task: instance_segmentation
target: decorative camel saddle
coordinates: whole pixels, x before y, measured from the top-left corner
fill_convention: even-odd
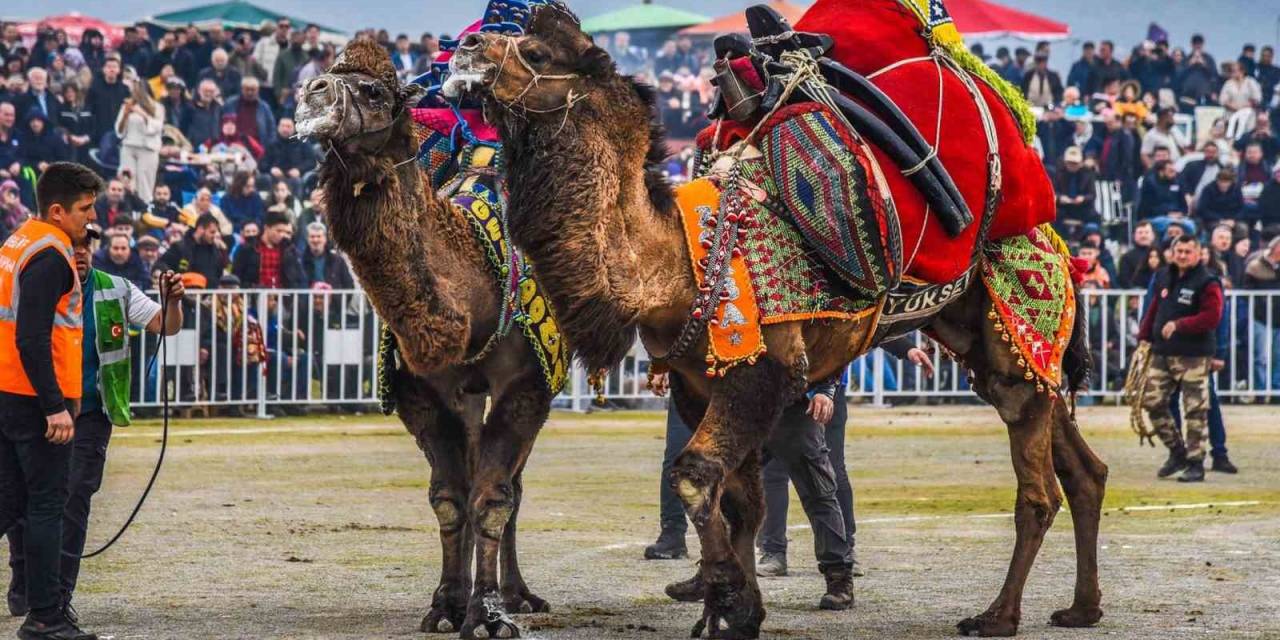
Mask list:
[[[995,301],[989,317],[1022,358],[1027,378],[1053,390],[1061,385],[1061,362],[1074,318],[1075,304],[1060,304],[1073,293],[1065,247],[1047,225],[1055,212],[1034,209],[1027,203],[1053,201],[1043,166],[1026,141],[1034,135],[1034,121],[1021,97],[966,51],[939,0],[819,0],[794,29],[767,5],[746,10],[752,38],[732,34],[715,40],[717,99],[711,112],[714,123],[699,135],[695,180],[676,191],[700,293],[691,312],[691,325],[709,330],[708,375],[713,377],[742,362],[753,363],[765,350],[760,327],[774,322],[825,318],[854,319],[875,313],[881,334],[901,334],[920,326],[980,278]],[[829,28],[829,33],[803,31],[806,24]]]

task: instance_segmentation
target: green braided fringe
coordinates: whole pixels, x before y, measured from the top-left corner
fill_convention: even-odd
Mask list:
[[[395,381],[397,370],[397,358],[398,346],[396,337],[387,325],[383,324],[380,331],[378,347],[379,353],[379,363],[376,381],[380,404],[380,409],[383,415],[391,415],[396,412],[397,402],[395,390]]]
[[[1002,78],[992,69],[968,50],[963,43],[943,44],[943,49],[964,69],[988,84],[1001,98],[1014,117],[1023,135],[1024,143],[1032,145],[1036,134],[1036,118],[1021,91]]]

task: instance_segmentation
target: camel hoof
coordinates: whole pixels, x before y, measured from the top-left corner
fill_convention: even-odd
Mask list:
[[[504,598],[504,605],[507,611],[514,614],[550,613],[551,608],[548,602],[525,590],[522,594]]]
[[[980,615],[963,620],[956,625],[959,633],[964,636],[993,637],[1011,637],[1016,635],[1018,624],[1014,621],[1000,618],[993,613],[987,612]]]
[[[721,616],[714,614],[703,616],[693,627],[690,634],[690,638],[702,638],[705,631],[707,639],[738,640],[753,640],[759,637],[759,626],[743,625],[734,625],[729,623]]]
[[[481,596],[473,596],[466,619],[463,623],[460,636],[463,640],[496,638],[507,639],[520,638],[520,629],[507,613],[500,596],[494,591]]]
[[[465,615],[465,609],[443,605],[433,605],[420,624],[420,631],[427,633],[436,633],[447,634],[456,632],[460,628]]]
[[[1103,616],[1102,610],[1097,607],[1074,607],[1057,611],[1051,615],[1050,624],[1054,626],[1069,628],[1076,628],[1091,627],[1097,624]]]

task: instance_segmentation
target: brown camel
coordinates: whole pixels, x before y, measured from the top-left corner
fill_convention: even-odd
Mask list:
[[[504,140],[513,237],[535,266],[578,357],[590,368],[607,367],[623,357],[638,332],[647,350],[659,358],[672,352],[698,291],[673,194],[658,166],[666,154],[660,131],[641,124],[651,122],[652,91],[618,74],[608,54],[583,33],[576,18],[559,3],[536,10],[526,34],[517,38],[488,33],[470,35],[452,60],[455,83],[481,95]],[[753,365],[731,368],[722,378],[704,376],[705,363],[696,355],[670,359],[674,401],[686,422],[698,428],[676,463],[672,481],[701,537],[704,608],[693,634],[737,638],[757,638],[765,613],[754,570],[754,539],[762,519],[761,446],[782,411],[811,382],[829,378],[874,343],[872,321],[771,323],[763,328],[767,354]],[[1004,586],[987,611],[959,623],[961,632],[991,636],[1016,634],[1023,587],[1033,561],[1061,503],[1060,480],[1073,514],[1078,561],[1074,603],[1052,615],[1053,624],[1074,627],[1093,625],[1102,617],[1096,562],[1098,525],[1107,469],[1085,443],[1067,405],[1052,394],[1037,391],[987,315],[992,304],[984,287],[974,286],[928,321],[928,327],[972,370],[974,391],[997,409],[1008,429],[1018,488],[1015,510],[1016,544]],[[1074,388],[1083,379],[1088,363],[1078,357],[1065,363]],[[1072,354],[1084,345],[1078,314]],[[707,353],[697,346],[686,353]]]
[[[419,135],[409,109],[420,96],[415,86],[402,86],[384,50],[372,42],[356,41],[349,45],[329,71],[305,84],[298,109],[298,130],[329,149],[320,166],[320,188],[324,189],[331,232],[336,245],[347,254],[372,304],[397,338],[405,368],[396,373],[393,387],[402,420],[431,465],[430,503],[438,519],[442,549],[441,579],[421,628],[427,632],[461,631],[461,637],[517,637],[519,631],[506,614],[548,610],[547,603],[530,592],[521,575],[516,553],[516,522],[522,496],[521,474],[553,398],[531,344],[518,329],[488,344],[497,329],[504,298],[469,224],[450,202],[436,196],[417,160]],[[473,545],[476,563],[473,586],[471,559]],[[485,397],[493,400],[486,417]]]

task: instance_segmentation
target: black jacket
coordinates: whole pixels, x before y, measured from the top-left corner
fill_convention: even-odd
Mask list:
[[[1134,246],[1126,251],[1121,257],[1118,266],[1117,278],[1114,284],[1115,288],[1135,288],[1144,289],[1148,287],[1153,272],[1148,263],[1151,247],[1144,247]]]
[[[1219,278],[1203,265],[1199,265],[1184,275],[1172,266],[1160,270],[1155,277],[1154,289],[1157,297],[1156,306],[1152,311],[1155,315],[1151,333],[1152,351],[1159,355],[1172,356],[1213,357],[1217,350],[1217,329],[1196,333],[1178,330],[1168,339],[1164,338],[1161,329],[1168,322],[1190,317],[1201,313],[1201,300],[1210,288],[1218,288],[1221,297],[1221,284]]]
[[[104,134],[113,129],[121,106],[130,93],[129,89],[119,78],[115,84],[109,84],[101,77],[95,77],[86,95],[85,105],[87,109],[93,116],[93,141],[97,142]]]
[[[1165,215],[1171,212],[1186,212],[1186,202],[1183,197],[1180,185],[1174,180],[1166,182],[1158,178],[1153,170],[1144,177],[1137,208],[1138,219],[1152,218]]]
[[[259,241],[241,246],[237,251],[232,266],[232,273],[240,279],[243,288],[257,288],[260,284],[261,257],[259,251]],[[281,278],[278,289],[296,289],[306,287],[306,282],[296,246],[291,242],[285,242],[280,245],[281,254],[280,259]]]
[[[296,139],[278,139],[269,146],[259,164],[264,172],[272,168],[278,168],[286,173],[291,169],[297,169],[302,173],[315,169],[317,165],[316,155],[312,143]]]
[[[131,282],[141,290],[145,291],[151,288],[151,277],[137,252],[131,250],[129,259],[122,265],[118,265],[111,260],[106,249],[101,249],[94,254],[92,262],[94,268],[108,274],[123,278]]]
[[[220,135],[221,105],[216,103],[202,106],[192,101],[189,109],[184,111],[179,127],[193,146],[199,146],[204,140],[217,139]]]
[[[169,248],[158,261],[169,269],[181,273],[198,273],[206,277],[208,288],[216,288],[227,265],[227,253],[212,244],[200,244],[195,241],[192,232],[188,231],[186,237],[180,242],[169,247]]]
[[[355,283],[345,260],[331,249],[327,249],[320,257],[313,255],[309,249],[302,250],[301,269],[306,288],[311,288],[318,282],[323,282],[336,289],[355,289]],[[323,280],[315,279],[316,264],[318,260],[323,260]]]
[[[1225,192],[1221,191],[1215,181],[1204,188],[1197,202],[1195,213],[1197,218],[1201,220],[1207,230],[1211,230],[1223,218],[1236,220],[1240,219],[1244,206],[1243,194],[1239,185],[1233,183]]]

